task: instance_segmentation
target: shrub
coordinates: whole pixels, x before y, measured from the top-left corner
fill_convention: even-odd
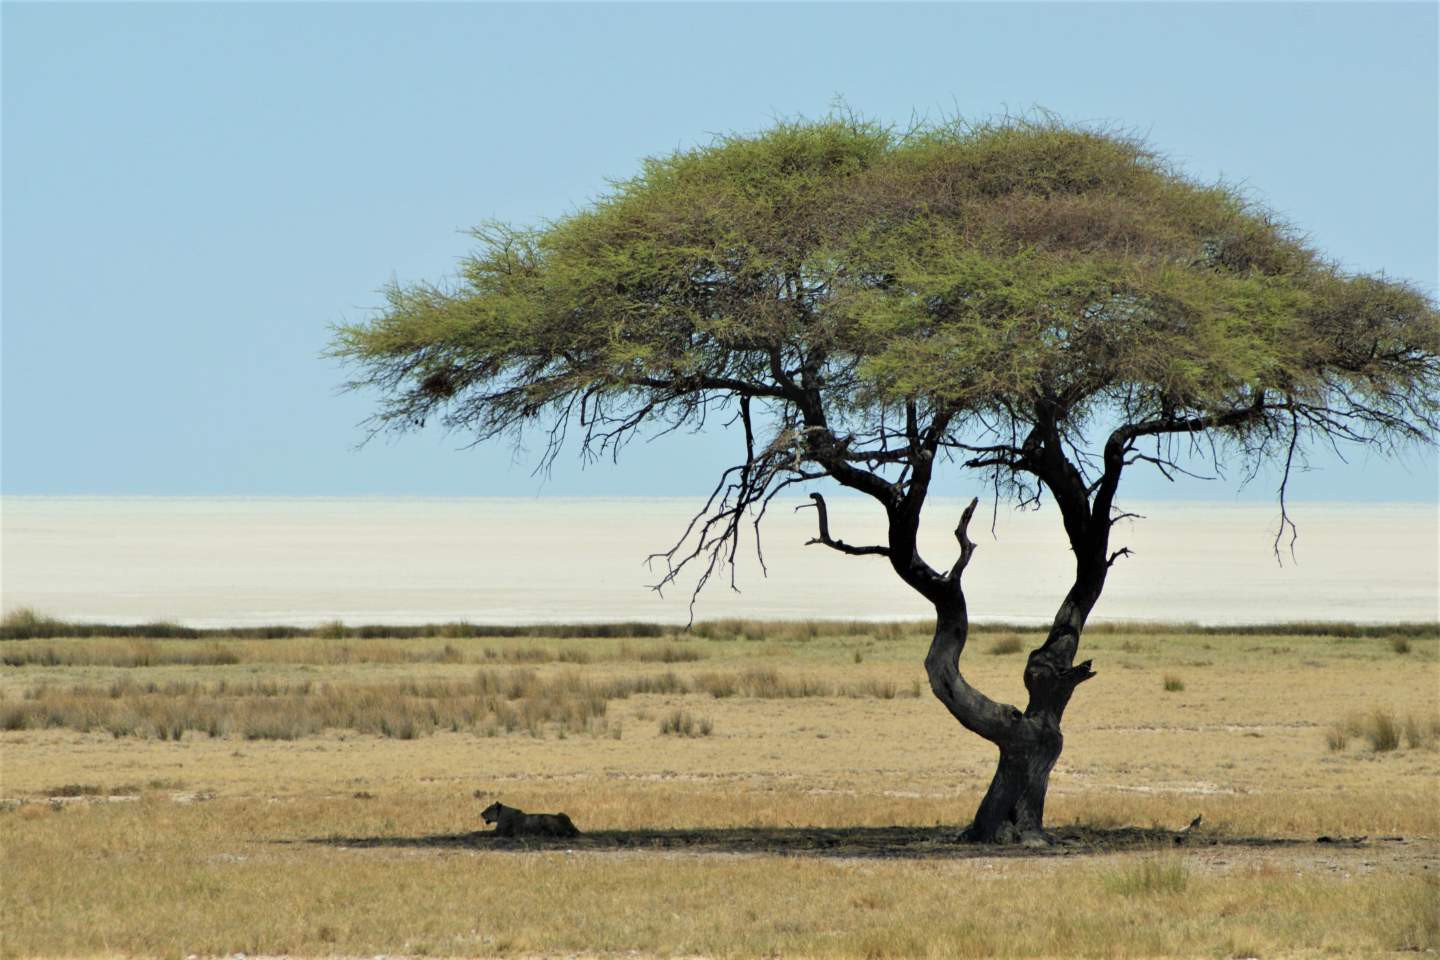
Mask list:
[[[40,613],[30,606],[18,606],[6,612],[0,620],[0,626],[17,631],[21,631],[39,628],[53,627],[59,623],[56,619]]]
[[[1181,678],[1172,674],[1166,674],[1163,679],[1163,689],[1167,692],[1179,692],[1185,690],[1185,684]]]
[[[1404,636],[1395,636],[1391,638],[1390,644],[1393,651],[1398,654],[1406,654],[1410,652],[1412,648],[1409,638]]]

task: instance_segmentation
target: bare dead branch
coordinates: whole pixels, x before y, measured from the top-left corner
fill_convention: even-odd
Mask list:
[[[1292,411],[1290,442],[1285,457],[1282,477],[1278,492],[1280,520],[1273,547],[1277,563],[1284,566],[1279,547],[1287,526],[1290,531],[1289,549],[1292,563],[1295,559],[1295,544],[1298,539],[1298,528],[1289,516],[1286,498],[1293,464],[1296,455],[1300,432],[1298,418]]]
[[[869,555],[890,556],[890,548],[883,546],[869,546],[857,547],[832,538],[829,531],[827,506],[823,497],[820,493],[810,493],[811,504],[802,504],[796,507],[796,511],[812,506],[817,510],[819,535],[807,541],[805,545],[822,544],[848,555]]]
[[[958,584],[964,570],[968,565],[977,546],[968,536],[968,528],[979,501],[975,496],[964,510],[954,532],[960,548],[960,553],[949,574],[949,578],[953,583]]]

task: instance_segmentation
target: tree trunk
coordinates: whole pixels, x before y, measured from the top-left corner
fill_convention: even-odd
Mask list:
[[[957,666],[969,630],[963,600],[938,610],[936,634],[925,664],[936,696],[965,727],[996,744],[1000,753],[997,767],[989,787],[963,839],[978,842],[1044,842],[1044,812],[1049,776],[1064,747],[1060,720],[1076,686],[1094,675],[1089,662],[1073,665],[1079,637],[1069,618],[1053,627],[1045,643],[1028,656],[1024,679],[1031,698],[1025,711],[992,701],[967,684]],[[1068,597],[1062,612],[1073,608]]]
[[[1032,842],[1044,840],[1044,807],[1049,775],[1062,749],[1063,740],[1058,727],[1043,731],[1032,741],[1002,748],[994,776],[971,825],[963,834],[965,840],[985,843]]]
[[[1063,749],[1061,718],[1075,687],[1094,675],[1089,661],[1072,666],[1079,637],[1068,627],[1053,629],[1045,644],[1029,655],[1024,677],[1031,701],[1007,740],[999,744],[1000,756],[993,778],[965,838],[980,842],[1043,841],[1045,804],[1050,774]]]
[[[1030,701],[1023,712],[1014,706],[996,702],[969,684],[958,667],[968,636],[968,612],[960,579],[976,548],[966,532],[979,500],[972,499],[954,531],[961,553],[947,577],[934,576],[914,552],[913,523],[898,524],[892,515],[890,559],[897,572],[934,604],[937,616],[935,632],[925,663],[933,694],[965,728],[996,745],[1000,754],[996,772],[965,838],[979,842],[1044,841],[1044,810],[1049,776],[1064,746],[1060,721],[1076,686],[1094,676],[1090,661],[1074,665],[1081,629],[1101,593],[1110,560],[1105,554],[1110,523],[1091,524],[1077,519],[1068,523],[1076,549],[1077,577],[1055,616],[1046,641],[1029,655],[1023,677]]]

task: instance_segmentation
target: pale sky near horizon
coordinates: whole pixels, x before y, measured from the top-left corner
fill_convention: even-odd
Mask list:
[[[662,495],[706,491],[740,441],[718,432],[634,447],[620,464],[585,469],[566,456],[543,484],[503,444],[462,451],[466,439],[431,432],[354,449],[373,398],[335,392],[345,373],[322,356],[332,324],[367,317],[386,281],[443,280],[470,245],[464,229],[491,217],[529,224],[582,206],[647,156],[706,141],[714,132],[761,129],[777,116],[821,115],[836,96],[872,119],[905,123],[913,114],[978,116],[1043,107],[1068,119],[1136,129],[1196,178],[1239,181],[1348,268],[1409,278],[1434,294],[1437,274],[1437,7],[1433,4],[590,4],[2,4],[3,68],[3,358],[0,491],[6,494],[277,495]],[[1440,490],[1433,450],[1390,463],[1359,451],[1348,466],[1323,453],[1291,486],[1294,499],[1432,501]],[[1121,492],[1142,498],[1234,498],[1237,481],[1167,483],[1137,472]],[[1273,499],[1274,475],[1263,475],[1239,496]],[[943,492],[962,493],[979,481],[949,481]]]

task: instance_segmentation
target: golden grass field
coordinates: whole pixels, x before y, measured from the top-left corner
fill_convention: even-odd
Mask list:
[[[1432,627],[1379,636],[1203,633],[1172,629],[1092,630],[1083,646],[1100,675],[1078,692],[1066,717],[1066,748],[1052,781],[1048,820],[1063,842],[1044,850],[966,847],[951,840],[972,814],[992,770],[993,749],[956,726],[924,686],[921,662],[929,638],[922,625],[732,625],[671,638],[487,638],[89,639],[12,640],[0,644],[0,908],[3,956],[431,955],[904,956],[1264,956],[1379,955],[1440,949],[1440,639]],[[1021,668],[1035,636],[992,631],[974,635],[961,666],[990,695],[1024,703]],[[494,798],[533,811],[566,810],[586,835],[575,842],[496,842],[480,833],[479,811]],[[1203,825],[1180,845],[1170,836],[1199,813]]]

